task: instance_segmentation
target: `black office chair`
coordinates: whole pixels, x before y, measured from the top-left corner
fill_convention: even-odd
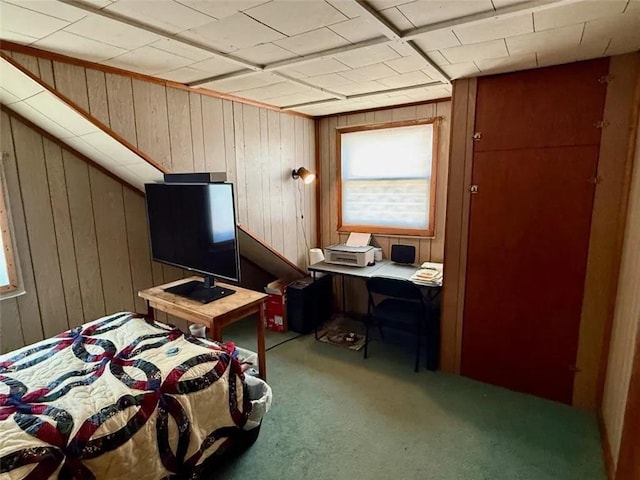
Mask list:
[[[427,332],[427,308],[420,288],[408,280],[379,277],[371,277],[366,282],[368,293],[368,314],[366,324],[366,333],[364,353],[364,358],[368,358],[369,328],[376,323],[379,328],[387,327],[415,334],[416,341],[415,371],[419,371],[420,354],[422,338]]]

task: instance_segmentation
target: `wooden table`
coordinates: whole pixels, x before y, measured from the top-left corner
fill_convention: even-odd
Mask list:
[[[216,341],[222,341],[222,328],[255,313],[258,313],[257,326],[259,377],[266,381],[266,363],[263,304],[267,297],[265,293],[250,290],[237,286],[216,282],[216,285],[232,289],[236,293],[206,304],[164,291],[164,289],[194,280],[202,280],[202,278],[194,276],[144,290],[138,292],[138,296],[146,300],[149,314],[154,319],[154,309],[164,312],[194,323],[206,326],[209,330],[212,339]]]

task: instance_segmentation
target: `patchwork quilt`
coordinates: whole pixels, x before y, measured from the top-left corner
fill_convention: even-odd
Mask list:
[[[118,313],[75,328],[49,339],[0,356],[0,479],[158,479],[196,476],[204,460],[218,450],[226,448],[246,424],[251,405],[241,366],[224,346],[187,335],[169,325],[146,320],[132,313]]]

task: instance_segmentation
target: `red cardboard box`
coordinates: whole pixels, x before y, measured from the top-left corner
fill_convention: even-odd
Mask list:
[[[273,331],[282,332],[287,332],[286,305],[286,296],[285,292],[287,284],[281,280],[277,280],[270,283],[265,287],[265,291],[268,295],[265,305],[266,328]]]

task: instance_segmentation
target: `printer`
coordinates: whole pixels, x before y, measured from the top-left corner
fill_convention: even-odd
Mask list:
[[[363,267],[374,263],[374,247],[366,245],[367,246],[355,246],[343,244],[337,244],[326,247],[324,251],[325,262],[335,264]]]

